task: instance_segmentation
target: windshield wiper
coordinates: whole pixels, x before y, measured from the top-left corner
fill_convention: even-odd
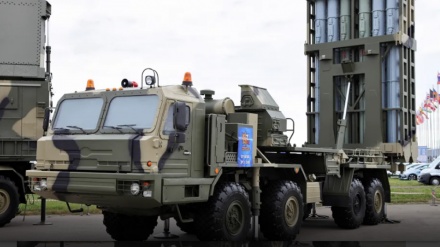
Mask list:
[[[76,126],[66,126],[66,127],[75,129],[79,129],[80,130],[84,133],[86,133],[86,132],[83,128]]]
[[[126,127],[130,128],[136,132],[137,134],[141,135],[142,133],[143,132],[139,129],[134,128],[133,126],[136,126],[136,124],[124,124],[122,125],[116,125],[119,127]]]
[[[121,127],[113,126],[102,126],[105,128],[109,128],[117,130],[122,133],[121,129],[123,129]]]
[[[61,127],[55,127],[57,128],[53,128],[54,132],[55,135],[60,134],[65,134],[69,133],[69,129],[68,129]]]

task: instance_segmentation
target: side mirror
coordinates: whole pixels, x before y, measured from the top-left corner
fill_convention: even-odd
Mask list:
[[[50,113],[53,111],[49,108],[45,108],[43,123],[43,131],[46,132],[47,132],[48,126],[49,126],[50,118]]]
[[[174,109],[173,120],[174,128],[178,131],[186,131],[188,125],[187,120],[188,118],[189,120],[188,112],[186,108],[186,104],[183,102],[176,102],[174,105]]]

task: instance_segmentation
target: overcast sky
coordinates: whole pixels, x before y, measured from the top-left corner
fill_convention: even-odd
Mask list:
[[[307,69],[304,48],[306,37],[306,0],[254,0],[250,1],[176,0],[93,0],[57,1],[51,0],[52,14],[50,21],[50,32],[49,41],[52,48],[52,59],[53,85],[55,94],[54,103],[65,93],[85,90],[87,79],[94,79],[96,88],[118,87],[123,78],[140,82],[142,69],[149,67],[154,68],[159,73],[160,85],[180,84],[186,71],[192,72],[193,86],[199,90],[204,89],[216,90],[215,98],[230,97],[236,105],[240,105],[240,91],[239,84],[250,84],[267,88],[279,105],[284,115],[295,120],[297,130],[291,142],[301,145],[306,141],[306,102],[307,90],[306,73]],[[436,0],[416,0],[416,39],[418,43],[418,49],[416,53],[416,65],[417,103],[421,102],[430,88],[437,87],[437,73],[440,69],[440,47],[439,43],[440,17],[440,2]]]

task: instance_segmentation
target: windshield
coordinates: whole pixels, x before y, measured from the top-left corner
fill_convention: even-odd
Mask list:
[[[127,96],[115,97],[110,103],[107,115],[104,124],[104,128],[123,128],[144,129],[148,129],[152,128],[155,120],[159,102],[159,97],[156,95],[143,95],[141,96]]]
[[[427,166],[428,168],[428,164],[420,164],[411,168],[412,169],[417,170],[421,170],[426,168]]]
[[[430,169],[431,168],[433,168],[440,163],[440,156],[439,156],[429,164]]]
[[[103,98],[76,98],[74,99],[66,99],[61,102],[58,108],[58,112],[54,119],[53,129],[67,129],[92,130],[96,129],[100,115],[103,103]]]

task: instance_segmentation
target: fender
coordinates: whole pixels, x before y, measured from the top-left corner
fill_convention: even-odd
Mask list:
[[[26,203],[25,194],[26,189],[25,191],[24,181],[25,181],[24,177],[15,170],[12,168],[8,166],[4,166],[0,165],[0,174],[8,174],[10,178],[14,181],[19,190],[19,199],[21,203]],[[11,177],[11,174],[13,174],[13,177]]]

